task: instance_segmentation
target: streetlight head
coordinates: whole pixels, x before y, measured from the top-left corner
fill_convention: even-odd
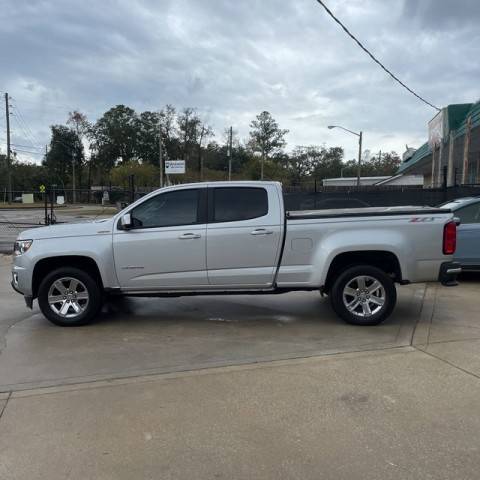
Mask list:
[[[331,129],[335,128],[335,126],[334,125],[330,125],[326,128]]]

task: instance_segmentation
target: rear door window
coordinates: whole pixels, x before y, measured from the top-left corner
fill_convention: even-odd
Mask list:
[[[252,219],[264,216],[268,214],[268,197],[265,188],[247,187],[219,187],[212,189],[213,197],[210,220],[214,223],[227,222],[232,222]]]

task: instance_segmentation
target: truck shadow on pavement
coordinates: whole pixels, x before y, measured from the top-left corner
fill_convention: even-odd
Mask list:
[[[109,301],[96,323],[85,327],[63,328],[52,325],[35,308],[34,313],[9,330],[0,365],[0,391],[160,373],[164,373],[205,368],[364,350],[380,349],[408,345],[421,308],[422,286],[399,288],[399,303],[395,312],[385,323],[375,327],[356,327],[345,323],[332,312],[328,298],[322,298],[317,292],[298,292],[272,296],[257,296],[152,298],[119,298]]]

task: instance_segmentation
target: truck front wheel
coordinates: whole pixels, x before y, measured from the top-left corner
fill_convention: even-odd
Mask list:
[[[396,303],[396,290],[393,280],[383,271],[375,267],[366,265],[356,265],[348,268],[341,273],[331,288],[330,296],[332,307],[337,314],[348,323],[356,325],[377,325],[387,318],[391,313]]]
[[[62,267],[51,272],[44,278],[39,287],[38,294],[38,301],[40,309],[46,318],[56,325],[63,326],[78,326],[87,324],[92,322],[101,307],[102,297],[100,288],[97,282],[87,273],[77,268],[69,267]]]

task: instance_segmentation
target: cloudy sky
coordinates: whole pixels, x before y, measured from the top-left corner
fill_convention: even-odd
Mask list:
[[[94,120],[112,105],[124,103],[138,110],[157,110],[168,102],[178,107],[193,106],[216,130],[220,141],[224,127],[231,125],[246,139],[251,119],[262,110],[270,111],[282,127],[291,130],[287,138],[289,145],[322,144],[344,146],[348,159],[356,156],[356,138],[337,130],[327,130],[326,125],[336,124],[365,132],[364,146],[373,152],[391,150],[403,152],[405,145],[419,146],[427,138],[426,124],[436,113],[396,84],[353,43],[314,0],[95,0],[0,0],[0,91],[12,95],[12,142],[29,151],[37,151],[49,141],[49,124],[65,122],[68,110],[78,109]],[[473,0],[324,0],[334,13],[390,68],[408,85],[436,105],[477,101],[480,96],[480,28],[480,1]],[[0,116],[0,149],[5,152],[5,118]],[[20,151],[19,158],[42,158]]]

